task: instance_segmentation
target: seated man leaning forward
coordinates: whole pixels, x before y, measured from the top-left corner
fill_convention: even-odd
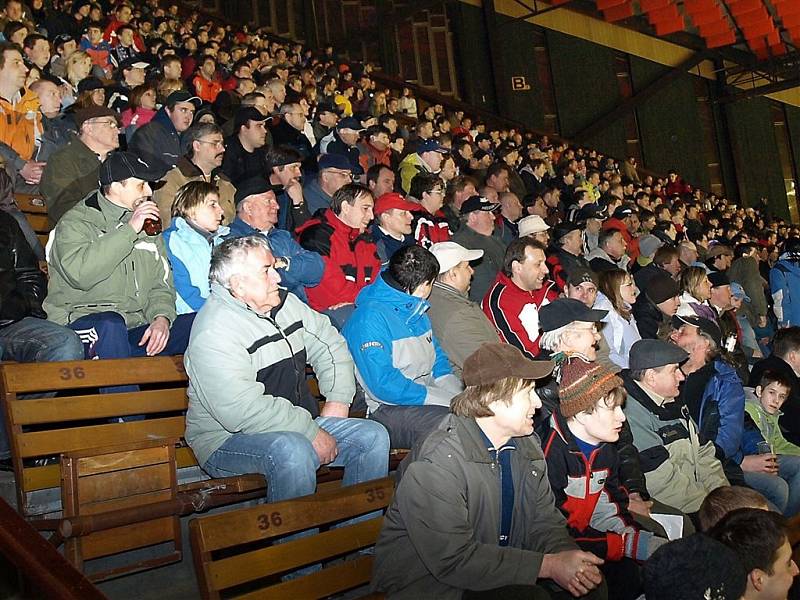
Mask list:
[[[543,452],[533,432],[533,414],[542,404],[534,390],[534,380],[546,377],[553,369],[552,361],[528,361],[518,349],[508,344],[486,343],[464,361],[465,390],[452,400],[452,413],[407,457],[393,501],[387,512],[375,550],[372,586],[394,598],[472,599],[477,598],[567,598],[591,593],[591,598],[605,598],[605,587],[598,567],[603,559],[578,549],[554,500],[548,479]]]
[[[68,326],[77,332],[83,341],[87,358],[111,359],[144,356],[181,354],[185,350],[194,314],[176,315],[176,294],[162,236],[145,227],[146,220],[159,218],[158,206],[151,200],[151,183],[158,181],[163,173],[129,152],[114,152],[100,165],[99,178],[100,187],[64,214],[55,227],[48,258],[50,274],[47,297],[43,306],[50,320]]]
[[[279,285],[280,278],[274,267],[275,259],[265,238],[259,234],[226,241],[214,250],[210,267],[211,295],[198,313],[184,359],[189,381],[186,438],[203,469],[216,478],[247,473],[263,473],[267,479],[267,502],[272,502],[314,493],[316,485],[316,471],[321,465],[344,466],[344,486],[386,476],[388,468],[389,439],[385,427],[374,421],[347,418],[355,387],[353,365],[344,340],[326,317],[314,311]],[[327,399],[320,416],[317,400],[312,397],[305,382],[306,361],[314,368],[321,392]]]
[[[462,390],[461,382],[452,372],[449,360],[436,339],[426,312],[430,306],[427,300],[440,266],[430,251],[416,245],[402,248],[393,255],[386,270],[381,273],[376,282],[364,288],[356,298],[356,309],[342,331],[354,360],[359,381],[365,389],[370,417],[384,424],[389,431],[393,448],[410,448],[414,442],[436,427],[441,419],[449,413],[450,399]]]

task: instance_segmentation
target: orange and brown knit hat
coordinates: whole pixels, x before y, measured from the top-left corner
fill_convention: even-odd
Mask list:
[[[619,369],[612,364],[597,362],[588,362],[579,358],[573,358],[562,366],[560,387],[559,392],[561,413],[564,417],[569,418],[593,406],[613,389],[623,385],[623,381],[617,375]]]

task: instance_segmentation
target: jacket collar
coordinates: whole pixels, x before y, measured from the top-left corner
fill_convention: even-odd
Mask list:
[[[473,418],[452,415],[444,421],[450,431],[455,431],[463,449],[466,460],[478,463],[493,463],[493,458],[487,449],[482,431]],[[514,439],[515,445],[522,458],[529,460],[543,460],[543,455],[537,444],[533,443],[529,436]]]
[[[273,320],[284,305],[288,292],[285,288],[279,288],[279,297],[280,301],[278,305],[274,307],[266,314],[258,313],[252,309],[244,302],[232,296],[229,290],[217,283],[211,283],[211,294],[217,297],[226,305],[238,311],[252,314],[262,319],[266,317]]]

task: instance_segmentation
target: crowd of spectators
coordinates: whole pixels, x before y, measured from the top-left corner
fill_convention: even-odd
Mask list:
[[[153,0],[136,5],[80,0],[58,2],[7,0],[0,18],[0,190],[1,360],[48,361],[183,355],[190,382],[186,437],[204,471],[215,477],[259,471],[267,477],[270,502],[312,493],[320,464],[345,467],[345,485],[386,476],[389,448],[412,448],[377,547],[374,587],[399,597],[639,597],[666,598],[691,552],[732,554],[729,586],[748,598],[782,598],[798,569],[786,554],[786,518],[800,514],[800,232],[761,200],[742,206],[689,185],[675,171],[660,179],[597,151],[511,128],[490,126],[462,111],[417,101],[407,87],[396,95],[372,78],[372,65],[346,62],[330,46],[319,52],[160,6]],[[53,229],[44,248],[14,200],[14,192],[42,194]],[[672,543],[655,514],[669,514],[681,521],[684,540]],[[306,365],[312,365],[325,403],[321,410],[306,385]],[[747,552],[754,531],[772,531],[760,548]],[[0,430],[0,458],[8,463],[8,437]],[[714,506],[721,524],[703,526]]]

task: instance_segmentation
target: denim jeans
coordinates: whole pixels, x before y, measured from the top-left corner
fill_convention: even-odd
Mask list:
[[[104,311],[79,318],[68,325],[77,332],[83,342],[85,359],[108,359],[142,357],[146,356],[146,345],[140,346],[139,343],[149,325],[143,325],[129,330],[122,315],[112,311]],[[192,324],[196,313],[189,313],[177,317],[170,327],[170,335],[165,347],[158,356],[170,356],[183,354],[187,346]],[[128,385],[100,389],[101,393],[118,393],[138,391],[138,386]]]
[[[417,441],[424,438],[441,423],[444,418],[449,414],[450,410],[447,406],[430,405],[420,406],[396,406],[384,404],[370,413],[370,418],[383,424],[386,428],[390,435],[392,448],[412,448]]]
[[[7,361],[28,362],[45,362],[79,360],[83,359],[84,355],[80,340],[76,334],[68,328],[46,320],[33,317],[26,317],[21,320],[0,329],[0,358]],[[0,416],[0,458],[4,459],[10,457],[10,449],[5,427],[5,418]]]
[[[745,480],[748,485],[761,493],[786,517],[792,517],[800,512],[800,456],[778,455],[778,462],[779,470],[777,475],[762,473],[744,472]]]
[[[262,473],[267,480],[267,503],[313,494],[316,488],[316,472],[320,465],[317,455],[310,441],[302,434],[291,432],[270,432],[253,434],[238,433],[233,435],[209,457],[202,468],[214,477],[225,477],[248,473]],[[318,417],[315,422],[336,440],[339,452],[336,458],[329,466],[345,468],[343,485],[351,485],[384,477],[388,474],[389,437],[384,427],[378,423],[364,419]]]

